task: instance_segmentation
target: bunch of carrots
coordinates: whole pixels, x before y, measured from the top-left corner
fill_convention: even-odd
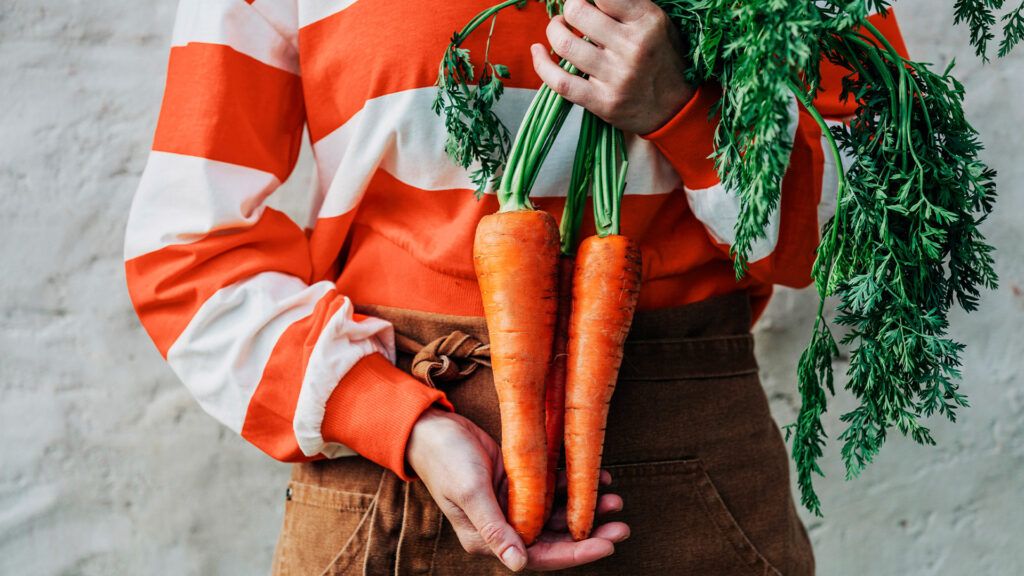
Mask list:
[[[530,202],[529,195],[543,162],[572,105],[548,87],[542,86],[528,109],[509,152],[497,190],[499,211],[480,220],[474,241],[474,262],[489,332],[493,375],[499,402],[503,457],[508,480],[508,520],[528,545],[536,540],[552,510],[557,466],[564,442],[568,487],[567,520],[572,536],[579,541],[589,536],[593,526],[608,408],[621,364],[623,345],[631,324],[640,289],[641,257],[636,243],[619,233],[619,218],[627,165],[623,133],[585,111],[561,224]],[[457,44],[493,13],[494,7],[480,14],[455,37],[441,69],[441,78],[474,76],[468,57],[463,59]],[[592,193],[596,233],[576,245],[588,193]],[[500,77],[507,71],[495,67],[485,73]],[[562,67],[573,74],[579,71],[563,60]]]
[[[850,351],[844,388],[857,399],[857,406],[840,417],[846,428],[838,437],[848,478],[856,477],[874,459],[892,430],[923,444],[936,443],[924,420],[938,413],[952,421],[968,400],[959,390],[962,345],[948,334],[952,309],[977,310],[981,290],[997,287],[993,251],[980,229],[996,201],[995,173],[981,158],[982,145],[963,108],[964,86],[950,72],[903,57],[868,19],[869,12],[887,12],[892,0],[745,0],[741,2],[653,0],[680,30],[687,63],[686,80],[696,85],[713,81],[724,88],[718,104],[714,159],[723,186],[737,195],[739,208],[731,254],[738,279],[746,273],[752,244],[765,236],[769,219],[778,210],[790,149],[777,135],[787,132],[794,95],[820,127],[826,151],[839,170],[835,215],[825,224],[811,273],[819,298],[811,338],[796,367],[801,405],[796,421],[787,427],[803,505],[820,516],[820,502],[813,486],[826,438],[822,417],[836,392],[833,363],[843,345]],[[569,105],[545,88],[540,89],[511,148],[509,133],[494,112],[509,70],[486,60],[478,76],[461,41],[503,9],[525,7],[529,0],[504,0],[479,14],[453,38],[441,66],[435,110],[446,119],[448,157],[469,169],[479,193],[499,179],[500,214],[482,223],[476,253],[494,353],[503,357],[493,365],[502,402],[506,463],[531,465],[509,470],[515,509],[509,514],[529,542],[551,500],[550,492],[563,424],[569,489],[569,523],[574,536],[581,537],[589,530],[607,406],[621,357],[621,343],[632,318],[639,256],[617,230],[624,164],[621,134],[586,114],[561,229],[561,264],[553,218],[534,213],[527,196]],[[1005,56],[1024,40],[1024,5],[984,0],[955,0],[955,22],[969,26],[972,46],[984,61],[996,27],[1003,28],[997,54]],[[856,100],[856,111],[848,125],[829,126],[814,105],[821,83],[820,65],[827,61],[846,71],[841,98]],[[593,194],[598,239],[584,239],[572,265],[579,211],[589,185]],[[834,303],[846,334],[837,341],[824,307]],[[626,289],[617,301],[600,290],[613,280]],[[561,10],[562,0],[545,0],[549,15]],[[547,482],[536,475],[544,463],[548,468]],[[490,243],[504,237],[503,253]],[[546,418],[546,438],[538,430]]]
[[[483,218],[476,231],[474,260],[490,336],[491,358],[502,423],[502,450],[509,482],[508,519],[528,544],[536,539],[553,506],[556,469],[564,439],[568,491],[567,520],[572,536],[578,540],[588,537],[593,525],[608,408],[622,359],[622,348],[635,311],[640,286],[641,258],[636,242],[619,234],[618,217],[626,166],[622,133],[587,112],[577,158],[586,158],[591,145],[600,150],[590,163],[591,175],[577,163],[561,226],[557,228],[552,216],[529,205],[526,197],[518,193],[508,196],[518,200],[502,203],[498,213]],[[582,241],[574,258],[575,235],[586,194],[585,181],[592,181],[597,234]]]

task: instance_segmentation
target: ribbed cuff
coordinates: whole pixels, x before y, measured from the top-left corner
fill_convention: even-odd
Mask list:
[[[389,469],[406,481],[412,479],[405,465],[405,450],[414,424],[429,407],[436,405],[448,410],[454,409],[442,391],[429,387],[394,366],[382,355],[375,353],[363,358],[345,374],[327,402],[321,433],[326,441],[344,444],[366,458]]]
[[[710,117],[711,111],[722,95],[721,87],[717,84],[705,84],[698,87],[694,95],[680,111],[660,128],[641,136],[655,145],[672,165],[688,188],[695,189],[706,188],[718,183],[719,179],[714,167],[714,161],[710,157],[714,150],[714,135],[718,120],[718,116]]]

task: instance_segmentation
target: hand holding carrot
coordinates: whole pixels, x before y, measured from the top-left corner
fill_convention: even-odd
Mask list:
[[[564,505],[556,510],[536,543],[527,548],[506,520],[499,500],[506,482],[500,449],[493,439],[470,421],[458,415],[432,409],[426,412],[414,426],[407,449],[407,462],[424,483],[452,526],[460,542],[468,552],[481,555],[496,555],[510,570],[560,570],[592,562],[612,554],[615,544],[629,536],[629,528],[623,522],[609,522],[598,527],[590,539],[574,543],[567,531]],[[622,500],[618,495],[604,494],[598,504],[598,515],[606,514],[622,509]],[[606,471],[601,477],[605,485],[611,480]],[[564,491],[564,477],[560,479],[560,488]]]
[[[567,100],[582,106],[621,130],[638,134],[649,133],[665,123],[689,101],[693,94],[683,75],[684,65],[678,30],[660,8],[649,0],[594,0],[593,4],[583,0],[566,0],[562,15],[553,17],[547,29],[547,36],[553,51],[589,76],[584,78],[570,74],[553,62],[546,47],[540,44],[531,46],[535,69],[544,82]],[[584,41],[573,29],[587,37],[591,42]]]

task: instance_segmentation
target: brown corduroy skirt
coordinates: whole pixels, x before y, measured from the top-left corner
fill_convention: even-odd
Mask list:
[[[792,500],[786,450],[759,380],[750,327],[749,300],[742,292],[678,308],[638,313],[626,345],[623,364],[610,411],[603,462],[614,478],[610,490],[622,496],[625,508],[614,517],[629,524],[632,536],[617,546],[613,556],[563,573],[592,575],[803,576],[815,573],[811,547]],[[296,465],[286,493],[284,525],[275,554],[273,572],[277,575],[402,575],[425,574],[471,576],[509,573],[495,558],[468,555],[421,482],[404,483],[392,473],[364,459],[355,457]],[[459,331],[487,342],[483,319],[445,316],[375,306],[361,311],[393,321],[402,342],[429,343]],[[501,431],[490,370],[482,366],[464,379],[440,384],[458,411],[498,439]],[[399,353],[399,366],[409,370],[413,354]]]

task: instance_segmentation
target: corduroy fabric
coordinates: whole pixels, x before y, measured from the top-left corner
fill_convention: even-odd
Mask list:
[[[680,575],[721,576],[764,575],[808,576],[814,573],[813,553],[791,497],[787,453],[759,382],[749,327],[751,315],[748,296],[737,293],[678,308],[638,313],[627,343],[623,367],[610,411],[604,462],[614,478],[610,490],[624,497],[624,510],[614,516],[630,524],[632,537],[618,545],[612,557],[563,573],[582,575]],[[420,481],[407,482],[363,458],[350,458],[295,465],[273,574],[370,574],[496,575],[509,573],[495,558],[468,556]],[[457,330],[487,342],[485,324],[482,318],[444,316],[379,307],[361,310],[392,321],[400,333],[416,342],[428,342]],[[455,408],[498,439],[500,426],[490,370],[483,366],[461,382],[450,383],[446,395]],[[398,365],[405,370],[413,356],[402,353]]]

